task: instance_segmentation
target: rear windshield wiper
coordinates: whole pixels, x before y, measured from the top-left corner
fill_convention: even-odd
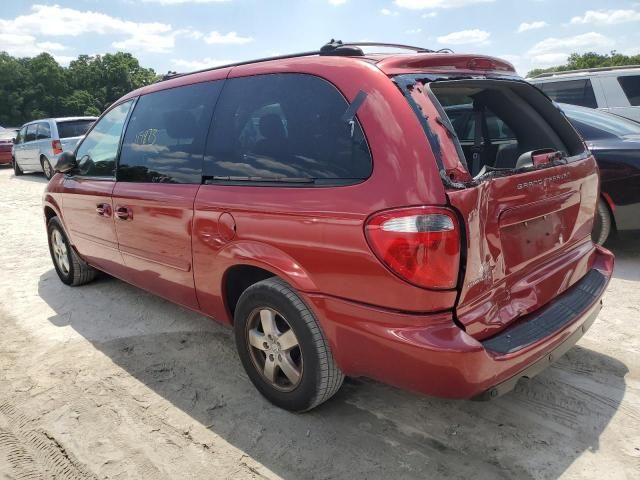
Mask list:
[[[310,177],[277,177],[273,178],[263,177],[233,176],[215,176],[211,177],[204,177],[204,184],[221,183],[232,183],[236,182],[243,183],[280,183],[303,184],[311,184],[315,183],[315,179]]]

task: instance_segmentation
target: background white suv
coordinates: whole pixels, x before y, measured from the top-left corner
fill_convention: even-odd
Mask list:
[[[57,156],[65,150],[72,150],[75,146],[79,139],[83,137],[89,128],[98,117],[67,117],[65,118],[50,118],[29,122],[22,126],[15,141],[12,151],[13,165],[15,175],[21,175],[25,171],[43,172],[49,180],[53,175]]]
[[[526,80],[538,87],[553,100],[557,102],[604,110],[640,122],[640,66],[626,67],[611,67],[542,74]]]

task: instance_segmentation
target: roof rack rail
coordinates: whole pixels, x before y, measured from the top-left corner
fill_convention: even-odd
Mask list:
[[[640,68],[640,65],[627,65],[623,66],[597,67],[591,68],[570,70],[562,71],[548,72],[537,75],[531,78],[535,79],[538,78],[545,78],[552,77],[558,75],[572,74],[579,73],[589,73],[609,71],[614,71],[628,69],[635,69]]]
[[[370,42],[349,42],[343,43],[343,41],[331,39],[331,41],[324,45],[320,50],[295,53],[261,58],[232,63],[211,67],[190,72],[178,73],[170,71],[163,75],[160,81],[163,81],[188,75],[206,72],[221,69],[263,62],[317,55],[328,56],[364,56],[364,52],[358,47],[375,46],[411,50],[420,53],[453,53],[452,49],[444,48],[436,51],[420,47],[397,44]]]
[[[379,47],[409,50],[419,53],[435,53],[440,52],[425,48],[401,44],[374,42],[343,42],[339,40],[330,39],[332,40],[323,46],[320,51],[320,55],[355,55],[362,56],[364,55],[363,50],[357,47]],[[446,51],[450,49],[442,49]]]

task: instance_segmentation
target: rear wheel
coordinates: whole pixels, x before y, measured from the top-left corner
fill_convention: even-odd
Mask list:
[[[605,201],[601,198],[600,198],[597,205],[597,209],[594,220],[594,226],[592,232],[592,239],[594,243],[601,245],[605,243],[611,232],[612,224],[612,220],[610,211]]]
[[[23,171],[19,166],[14,157],[12,160],[12,165],[14,170],[14,174],[15,176],[19,176],[23,175]]]
[[[55,269],[61,281],[67,285],[74,286],[82,285],[91,281],[96,277],[97,271],[80,258],[70,245],[61,223],[57,217],[52,217],[48,223],[48,237],[50,253],[54,264]]]
[[[242,294],[238,302],[234,317],[236,343],[240,358],[250,379],[263,396],[276,405],[287,410],[300,412],[309,410],[327,400],[336,393],[342,384],[344,377],[334,361],[327,342],[314,315],[291,287],[278,278],[269,278],[251,286]]]
[[[41,156],[41,163],[44,174],[47,179],[51,179],[55,172],[52,166],[47,158],[43,156],[42,158]]]

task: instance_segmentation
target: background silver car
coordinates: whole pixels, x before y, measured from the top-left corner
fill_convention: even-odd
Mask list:
[[[23,125],[18,134],[12,150],[13,164],[15,175],[21,175],[25,171],[43,172],[48,179],[52,177],[54,173],[53,167],[57,161],[57,156],[65,150],[72,150],[80,139],[95,121],[98,117],[67,117],[63,118],[50,118],[29,122]]]
[[[604,67],[542,74],[526,80],[535,85],[556,102],[603,110],[624,117],[640,122],[640,67],[634,66],[624,66],[622,67]]]

